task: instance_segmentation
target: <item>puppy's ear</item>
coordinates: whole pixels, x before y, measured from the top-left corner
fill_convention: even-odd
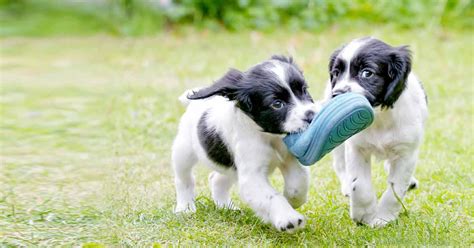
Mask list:
[[[340,48],[336,50],[331,54],[330,59],[328,66],[329,71],[331,71],[337,57],[342,49],[343,48]]]
[[[188,99],[194,100],[207,98],[216,95],[224,96],[230,100],[235,100],[236,94],[239,88],[239,84],[243,77],[243,73],[235,69],[230,69],[223,77],[218,80],[211,86],[200,90],[192,94],[187,96]]]
[[[388,77],[390,81],[386,88],[386,89],[383,101],[381,105],[382,108],[391,108],[396,101],[399,97],[406,86],[406,81],[409,74],[411,70],[411,53],[407,46],[395,47],[389,55],[388,69]]]
[[[342,49],[343,48],[338,48],[340,49],[335,50],[330,57],[329,63],[328,65],[328,69],[330,76],[330,80],[332,83],[333,79],[332,70],[337,57]]]
[[[303,70],[296,64],[292,56],[287,57],[282,55],[273,55],[271,58],[271,59],[280,61],[284,63],[287,63],[297,70],[302,74],[303,74]]]
[[[188,99],[194,100],[207,98],[215,95],[219,95],[227,98],[232,101],[237,101],[237,106],[243,110],[248,112],[251,111],[252,107],[249,94],[249,90],[247,90],[242,81],[244,76],[243,77],[243,73],[235,69],[230,69],[223,77],[218,80],[211,86],[200,90],[192,94],[187,96]]]
[[[294,62],[292,57],[291,56],[287,57],[282,55],[273,55],[271,58],[271,59],[278,60],[285,63],[292,64],[294,63],[292,62]]]

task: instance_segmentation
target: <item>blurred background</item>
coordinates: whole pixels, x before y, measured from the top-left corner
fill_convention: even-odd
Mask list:
[[[116,35],[153,35],[159,32],[186,26],[216,30],[223,29],[237,31],[244,29],[253,29],[269,31],[284,27],[290,30],[300,30],[315,31],[323,29],[333,24],[360,22],[366,23],[389,24],[405,28],[453,27],[462,28],[473,28],[473,0],[419,0],[415,1],[405,0],[339,0],[335,1],[325,0],[0,0],[1,36],[17,35],[24,36],[69,35],[83,35],[101,33]]]
[[[399,245],[468,246],[474,243],[471,229],[474,222],[473,147],[474,113],[474,0],[92,0],[0,0],[0,247],[32,246],[147,247],[164,245],[243,246],[293,247],[297,245],[348,246]],[[208,171],[204,165],[195,168],[198,213],[187,216],[176,216],[172,212],[175,202],[173,176],[170,164],[170,149],[184,108],[177,99],[186,89],[208,85],[220,77],[231,67],[244,70],[274,54],[291,55],[303,70],[313,98],[320,99],[328,76],[327,66],[330,54],[344,43],[362,36],[375,36],[394,46],[408,45],[413,53],[413,70],[421,80],[428,95],[430,115],[416,173],[421,188],[408,194],[404,201],[407,210],[396,223],[378,230],[357,226],[350,219],[347,199],[340,193],[339,184],[328,156],[311,167],[311,188],[308,203],[298,210],[307,217],[306,229],[293,235],[279,233],[263,223],[240,201],[237,192],[233,191],[233,198],[242,211],[215,210],[207,184]],[[386,183],[382,163],[374,160],[373,181],[380,196]],[[283,183],[280,173],[274,173],[270,182],[281,191]]]

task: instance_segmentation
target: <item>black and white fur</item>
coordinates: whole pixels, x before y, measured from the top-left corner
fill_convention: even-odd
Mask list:
[[[325,94],[327,99],[346,92],[356,92],[364,95],[375,109],[375,121],[370,127],[351,138],[333,151],[333,166],[341,182],[341,187],[343,194],[350,197],[350,215],[354,221],[376,227],[384,225],[397,218],[402,207],[400,202],[410,188],[417,186],[417,180],[413,176],[424,131],[424,126],[428,113],[425,93],[420,82],[411,71],[411,59],[410,52],[406,46],[398,47],[393,47],[379,40],[368,37],[354,40],[334,52],[329,63],[330,78]],[[388,174],[387,188],[378,203],[371,181],[371,155],[386,160],[385,167]]]
[[[178,132],[172,148],[172,162],[174,167],[177,199],[176,212],[187,211],[195,211],[194,194],[194,181],[191,170],[199,159],[215,171],[208,176],[213,199],[218,207],[234,207],[228,194],[232,185],[237,182],[241,199],[250,206],[258,216],[267,222],[271,222],[278,230],[291,232],[304,226],[304,217],[294,209],[306,202],[308,189],[308,169],[300,165],[296,159],[289,153],[282,141],[283,134],[300,131],[309,125],[317,109],[307,90],[307,85],[301,72],[292,59],[281,56],[273,56],[271,59],[256,65],[245,72],[232,69],[211,86],[195,91],[187,91],[180,99],[189,106],[181,119]],[[283,194],[279,193],[269,183],[268,176],[275,168],[279,168],[283,175],[285,183]]]

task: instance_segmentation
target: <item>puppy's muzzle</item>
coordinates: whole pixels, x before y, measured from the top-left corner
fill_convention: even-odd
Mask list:
[[[346,93],[351,92],[351,88],[349,86],[345,86],[345,87],[338,89],[337,89],[332,92],[332,96],[333,98],[341,94],[342,94]]]
[[[307,110],[305,113],[305,115],[303,121],[308,122],[306,123],[310,124],[314,118],[315,114],[316,113],[312,110]]]

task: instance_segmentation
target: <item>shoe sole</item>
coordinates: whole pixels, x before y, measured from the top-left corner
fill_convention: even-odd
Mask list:
[[[335,97],[327,103],[313,120],[308,129],[301,133],[289,134],[283,139],[292,154],[296,156],[302,165],[311,165],[315,163],[336,147],[354,135],[368,127],[374,121],[374,113],[370,104],[366,98],[361,95],[354,93],[347,93]]]

